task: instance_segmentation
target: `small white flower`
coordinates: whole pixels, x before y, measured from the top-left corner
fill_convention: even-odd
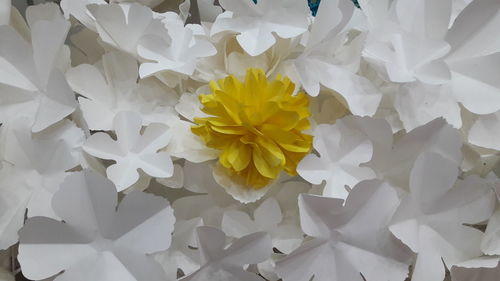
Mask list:
[[[167,146],[171,137],[171,133],[166,125],[157,123],[150,124],[141,135],[142,121],[139,115],[133,112],[121,112],[114,117],[113,125],[117,138],[116,142],[108,134],[100,132],[91,135],[83,146],[83,150],[92,155],[99,158],[113,160],[117,163],[108,167],[106,171],[108,177],[115,184],[118,191],[121,191],[129,187],[139,179],[138,169],[142,169],[147,174],[154,177],[169,177],[173,175],[173,164],[169,154],[165,152],[158,152],[158,150]]]

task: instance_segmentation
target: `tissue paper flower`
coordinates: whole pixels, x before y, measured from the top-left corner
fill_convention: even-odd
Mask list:
[[[63,222],[43,217],[30,218],[20,232],[19,260],[23,269],[23,274],[30,279],[39,280],[44,279],[65,271],[54,280],[164,280],[164,274],[160,266],[148,254],[167,249],[170,244],[170,237],[175,220],[172,210],[165,199],[137,191],[128,194],[117,207],[116,190],[111,182],[95,172],[83,171],[69,176],[64,182],[52,202],[52,206]]]
[[[294,84],[287,78],[278,77],[274,80],[268,81],[262,70],[255,69],[249,69],[243,83],[235,77],[231,76],[217,82],[210,82],[212,94],[200,95],[200,100],[203,105],[203,111],[211,117],[195,118],[197,125],[192,128],[193,132],[201,137],[208,146],[220,150],[219,163],[238,181],[250,188],[260,189],[278,177],[282,170],[292,175],[296,174],[296,167],[298,163],[310,150],[312,137],[301,132],[310,128],[309,118],[310,114],[308,107],[309,102],[307,97],[303,92],[293,96]]]
[[[106,171],[107,177],[115,184],[118,191],[122,191],[136,182],[139,178],[139,174],[137,170],[140,169],[150,176],[163,178],[173,176],[173,163],[168,153],[157,151],[168,145],[171,134],[166,125],[157,123],[149,124],[141,135],[142,121],[139,115],[133,112],[121,112],[114,117],[113,125],[117,138],[116,142],[107,133],[96,133],[89,137],[83,146],[83,150],[88,153],[99,158],[113,160],[117,163],[108,167]]]
[[[391,235],[387,227],[388,222],[399,204],[399,199],[394,189],[388,185],[376,180],[362,182],[349,194],[344,207],[342,199],[330,198],[305,194],[299,195],[300,218],[303,231],[314,239],[307,241],[285,258],[277,263],[277,273],[285,281],[308,281],[313,277],[318,280],[330,280],[334,281],[349,280],[404,280],[408,273],[408,265],[405,263],[409,256],[405,250]]]
[[[235,241],[227,248],[225,248],[226,242],[226,236],[223,232],[215,228],[203,226],[197,228],[197,245],[202,263],[202,267],[190,275],[181,279],[183,281],[192,281],[211,280],[228,281],[239,280],[258,281],[262,279],[255,274],[243,270],[243,266],[249,264],[253,264],[266,260],[271,254],[271,241],[269,235],[264,232],[258,232],[247,235]],[[251,247],[252,251],[245,251]]]

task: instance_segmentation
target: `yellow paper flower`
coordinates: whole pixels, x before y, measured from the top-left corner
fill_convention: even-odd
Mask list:
[[[309,116],[310,116],[308,96],[303,92],[293,95],[295,85],[286,77],[279,76],[274,80],[268,81],[263,71],[259,69],[248,69],[244,83],[231,75],[218,81],[211,81],[212,94],[200,95],[200,100],[203,106],[202,110],[211,117],[195,118],[197,125],[192,127],[193,133],[201,137],[208,147],[220,150],[219,162],[228,172],[231,178],[246,186],[257,189],[262,188],[278,177],[282,170],[295,176],[298,162],[311,150],[312,136],[301,132],[310,128]]]

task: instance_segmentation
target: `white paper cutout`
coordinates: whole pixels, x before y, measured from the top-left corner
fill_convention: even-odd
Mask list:
[[[173,97],[175,94],[150,81],[142,80],[138,82],[138,68],[137,61],[132,57],[116,52],[109,52],[102,56],[102,64],[104,71],[99,70],[99,64],[95,66],[83,64],[69,70],[66,76],[73,90],[83,96],[78,98],[83,115],[88,125],[91,130],[111,130],[113,125],[113,119],[120,111],[134,111],[140,113],[144,126],[153,123],[163,123],[168,124],[176,122],[178,118],[170,105],[175,101]]]
[[[197,59],[203,57],[215,55],[217,51],[214,47],[208,40],[201,38],[203,36],[196,36],[195,27],[185,26],[181,20],[175,20],[164,23],[170,40],[169,41],[156,34],[147,35],[142,38],[138,47],[138,54],[147,61],[141,64],[139,72],[141,78],[147,77],[163,71],[168,71],[188,75],[192,75],[195,69]]]
[[[118,191],[122,191],[136,182],[139,178],[138,168],[142,170],[147,174],[154,177],[169,177],[173,175],[173,164],[169,154],[166,152],[158,152],[158,150],[167,146],[172,134],[166,125],[157,123],[150,124],[141,135],[142,120],[139,115],[133,112],[121,112],[116,115],[113,122],[113,126],[117,137],[116,141],[112,139],[108,134],[100,132],[96,133],[89,137],[83,147],[84,151],[98,158],[113,160],[117,163],[108,167],[106,171],[108,178],[115,184]]]
[[[93,172],[87,170],[67,177],[59,192],[54,197],[52,204],[57,213],[65,222],[60,222],[49,218],[39,217],[29,219],[20,233],[19,259],[24,275],[31,279],[40,280],[57,274],[62,270],[66,270],[54,280],[65,280],[164,280],[164,274],[160,266],[148,254],[167,249],[170,244],[170,237],[175,219],[166,199],[136,191],[126,195],[117,208],[117,198],[115,189],[109,180]]]
[[[226,238],[225,233],[213,227],[203,226],[197,228],[197,244],[202,264],[201,268],[190,275],[179,280],[188,281],[215,280],[224,281],[242,280],[255,281],[262,279],[255,274],[243,270],[243,266],[247,264],[255,264],[264,260],[270,257],[272,249],[269,235],[263,232],[258,232],[247,235],[235,241],[227,248],[225,248]],[[247,249],[253,249],[249,252]]]
[[[393,234],[415,252],[418,256],[412,277],[413,281],[434,280],[443,280],[445,275],[445,268],[441,262],[441,258],[448,267],[481,255],[479,247],[483,232],[462,224],[475,224],[485,220],[491,215],[496,201],[492,189],[485,185],[479,177],[473,176],[457,181],[458,173],[457,164],[436,153],[427,152],[420,155],[416,160],[410,176],[410,194],[404,197],[393,218],[389,228]]]
[[[391,235],[387,228],[387,223],[399,204],[399,199],[393,188],[379,181],[364,181],[354,188],[343,207],[343,200],[305,194],[299,195],[300,218],[303,231],[314,239],[308,241],[282,260],[277,263],[277,273],[285,281],[307,281],[314,275],[316,280],[330,280],[334,281],[349,280],[363,280],[360,273],[368,280],[404,280],[408,273],[408,268],[406,262],[408,256],[404,249]]]
[[[425,124],[439,117],[445,118],[447,122],[456,128],[461,128],[462,122],[460,112],[460,108],[455,97],[451,93],[450,87],[446,86],[427,85],[420,83],[411,84],[405,85],[395,97],[394,106],[398,112],[400,118],[403,123],[406,130],[412,130],[417,127]]]
[[[218,16],[211,30],[212,35],[225,31],[230,31],[238,33],[237,38],[238,42],[245,51],[252,56],[256,56],[261,54],[275,44],[276,40],[273,33],[282,38],[292,38],[298,36],[306,31],[309,25],[308,20],[309,9],[304,1],[296,0],[262,0],[257,2],[257,4],[243,0],[221,0],[219,2],[226,12]]]
[[[68,22],[56,15],[52,18],[42,18],[43,11],[58,9],[55,4],[50,3],[29,8],[27,21],[31,24],[31,45],[27,42],[10,26],[0,26],[0,35],[2,39],[0,45],[0,122],[6,122],[22,117],[27,117],[31,118],[33,132],[38,132],[59,121],[74,111],[76,104],[75,98],[63,75],[55,66],[70,26]]]
[[[194,218],[189,220],[176,220],[174,232],[172,236],[172,242],[169,248],[166,252],[158,254],[155,258],[162,266],[172,280],[177,279],[177,269],[180,268],[186,276],[196,271],[200,266],[200,258],[195,248],[196,244],[196,228],[203,225],[203,222],[201,218]]]
[[[141,38],[148,34],[162,33],[163,27],[160,21],[153,18],[153,13],[150,8],[135,3],[130,4],[113,4],[105,5],[91,4],[87,6],[89,12],[95,19],[96,30],[103,41],[113,47],[126,52],[134,56],[137,56],[137,47]]]
[[[371,142],[362,131],[358,131],[349,125],[355,122],[363,122],[357,117],[349,118],[338,120],[335,125],[322,124],[315,128],[313,135],[314,135],[313,146],[319,154],[319,157],[313,154],[307,155],[299,164],[297,168],[298,174],[308,181],[314,184],[320,184],[324,181],[327,181],[323,192],[323,196],[346,199],[348,192],[344,186],[346,185],[351,188],[362,180],[374,178],[375,174],[369,167],[360,167],[360,164],[365,163],[371,160],[373,152],[373,146]]]
[[[418,156],[426,152],[431,152],[439,154],[445,158],[451,160],[458,167],[462,160],[461,148],[462,146],[462,141],[460,133],[445,122],[443,118],[438,118],[422,126],[418,127],[395,141],[393,145],[381,149],[382,153],[376,154],[373,158],[369,165],[377,173],[378,178],[382,178],[395,186],[407,189],[409,176],[414,163]]]
[[[318,96],[320,89],[320,84],[337,92],[345,98],[351,112],[356,115],[365,116],[374,116],[383,94],[366,78],[355,74],[359,67],[359,62],[363,41],[359,40],[362,36],[352,41],[349,45],[345,46],[346,34],[339,34],[353,13],[354,5],[345,1],[327,0],[321,2],[317,15],[311,29],[305,51],[293,62],[302,85],[308,94],[314,97]],[[352,53],[345,58],[345,48],[349,49]],[[354,68],[348,65],[355,65]]]

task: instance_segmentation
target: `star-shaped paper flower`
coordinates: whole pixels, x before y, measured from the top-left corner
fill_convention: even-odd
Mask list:
[[[393,280],[404,280],[408,272],[408,256],[402,245],[394,239],[387,228],[387,224],[399,204],[399,199],[395,191],[391,186],[376,180],[362,182],[352,190],[343,207],[344,200],[305,194],[299,196],[300,219],[302,228],[305,233],[314,238],[305,243],[285,258],[277,262],[276,272],[285,281],[309,281],[313,275],[315,280],[345,281],[366,280],[380,281]]]
[[[26,224],[20,232],[19,260],[24,276],[34,280],[40,280],[65,272],[54,279],[58,281],[69,280],[75,281],[94,280],[150,280],[159,281],[164,280],[163,270],[148,254],[167,249],[170,244],[174,221],[173,211],[165,199],[137,191],[132,192],[125,196],[117,208],[117,196],[115,188],[111,182],[99,174],[88,170],[68,176],[51,202],[56,212],[64,221],[62,222],[43,217],[36,217],[27,220]]]
[[[148,125],[152,122],[170,124],[179,119],[170,105],[175,102],[174,94],[170,89],[166,89],[152,81],[142,80],[138,82],[138,63],[133,57],[119,52],[108,52],[102,56],[102,60],[95,65],[82,64],[68,70],[66,77],[73,90],[82,96],[78,98],[79,104],[86,122],[90,130],[111,130],[113,126],[113,120],[117,113],[124,111],[134,111],[139,113],[142,118],[143,125]]]
[[[121,112],[114,117],[113,126],[118,140],[113,140],[108,134],[100,132],[96,133],[89,137],[83,146],[83,150],[92,155],[99,158],[113,160],[117,162],[106,169],[107,176],[115,184],[118,191],[122,191],[136,182],[139,178],[138,169],[142,169],[147,174],[154,177],[169,177],[173,175],[173,164],[169,154],[165,152],[158,152],[158,150],[167,146],[171,137],[171,133],[166,125],[157,123],[150,124],[141,135],[142,121],[139,115],[133,112]]]
[[[313,137],[302,132],[310,128],[308,103],[308,99],[304,92],[293,95],[295,85],[286,77],[278,76],[275,80],[269,81],[262,70],[249,68],[244,82],[231,75],[217,82],[213,80],[210,84],[213,94],[201,95],[200,100],[203,105],[202,111],[210,117],[194,118],[196,125],[192,129],[193,133],[201,137],[207,146],[220,150],[219,162],[231,179],[249,190],[258,190],[268,185],[279,176],[283,170],[292,175],[296,174],[296,165],[310,150]]]
[[[164,30],[161,21],[153,18],[153,13],[151,9],[142,5],[136,3],[128,4],[91,4],[87,6],[88,10],[87,13],[91,15],[95,18],[95,25],[100,37],[104,42],[117,49],[137,57],[137,47],[142,37],[148,34],[161,34]]]
[[[78,165],[80,147],[84,140],[83,131],[76,127],[71,121],[61,122],[37,134],[32,134],[30,120],[26,118],[17,120],[3,126],[1,141],[5,151],[1,164],[0,177],[0,249],[4,249],[16,243],[18,239],[17,233],[24,223],[25,217],[42,216],[58,218],[52,209],[50,202],[54,193],[59,189],[59,185],[69,173],[68,171]]]
[[[307,93],[314,97],[318,96],[322,85],[340,94],[345,100],[351,112],[356,115],[365,116],[373,116],[376,112],[382,97],[382,92],[375,87],[374,83],[362,75],[357,74],[360,67],[361,49],[365,41],[363,36],[350,38],[348,32],[341,32],[352,16],[354,7],[349,1],[329,0],[321,0],[319,11],[311,26],[311,30],[307,37],[306,47],[299,57],[292,61],[301,83]]]
[[[6,25],[0,26],[0,81],[0,122],[4,123],[22,117],[30,117],[33,132],[38,132],[59,121],[73,112],[76,106],[75,96],[58,67],[58,61],[67,51],[63,46],[71,24],[64,19],[57,5],[52,3],[27,8],[27,20],[31,29],[31,42],[26,41],[13,27]]]
[[[473,225],[488,219],[494,208],[496,200],[493,190],[478,177],[473,176],[457,181],[458,169],[457,164],[437,153],[427,152],[419,156],[416,160],[409,179],[410,193],[405,196],[393,217],[389,228],[392,233],[412,250],[418,254],[412,277],[413,281],[424,281],[443,280],[445,276],[445,270],[442,260],[448,267],[481,255],[479,246],[483,235],[482,232],[465,224]]]
[[[140,74],[141,78],[153,75],[167,72],[171,72],[170,76],[175,75],[192,75],[195,69],[197,61],[200,58],[214,55],[218,52],[213,45],[199,32],[197,27],[192,25],[184,26],[184,23],[179,19],[175,19],[166,21],[164,33],[168,33],[168,38],[163,37],[158,34],[152,34],[142,38],[138,47],[138,54],[146,61],[141,64],[140,69]],[[166,76],[159,77],[168,85],[175,86],[177,79]]]
[[[225,233],[213,227],[204,226],[197,228],[197,246],[200,253],[202,264],[201,268],[190,275],[181,279],[183,281],[198,281],[207,280],[230,281],[238,280],[259,281],[263,280],[254,273],[243,270],[243,265],[255,264],[263,261],[270,257],[272,250],[271,241],[269,235],[263,232],[258,232],[247,235],[233,242],[230,246],[226,248],[226,238]]]
[[[375,174],[371,168],[365,167],[360,167],[360,164],[365,163],[371,160],[373,153],[373,144],[363,131],[355,127],[356,123],[361,123],[366,121],[358,117],[347,117],[337,121],[335,125],[323,124],[315,128],[313,146],[319,154],[319,157],[313,154],[306,156],[299,164],[297,171],[301,177],[314,184],[320,184],[324,181],[327,181],[323,193],[324,196],[346,199],[349,190],[344,187],[351,188],[362,180],[374,178]]]
[[[292,225],[288,224],[280,225],[283,221],[283,215],[279,204],[273,197],[269,197],[260,204],[253,212],[253,220],[246,212],[235,210],[229,210],[224,213],[221,224],[223,231],[229,236],[239,238],[254,232],[261,231],[267,232],[271,235],[273,247],[274,247],[284,253],[290,252],[294,245],[300,245],[302,238],[302,234],[300,229],[294,229]]]
[[[225,31],[232,31],[238,33],[237,38],[238,42],[245,51],[252,56],[256,56],[261,54],[275,44],[276,39],[272,33],[276,33],[280,38],[292,38],[298,36],[307,31],[309,23],[308,18],[310,12],[306,2],[301,0],[260,0],[255,3],[245,0],[220,0],[219,2],[226,12],[218,16],[211,30],[212,35]]]

